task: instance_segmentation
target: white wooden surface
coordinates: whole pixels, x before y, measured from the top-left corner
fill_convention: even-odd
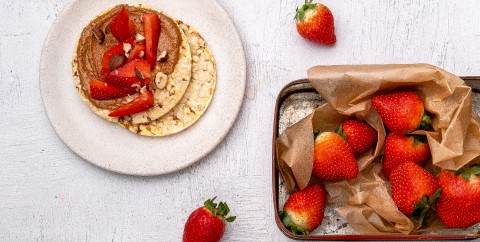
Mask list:
[[[212,154],[193,166],[180,172],[164,176],[144,178],[114,174],[100,169],[79,158],[64,145],[55,134],[48,121],[40,97],[38,79],[38,66],[43,43],[50,26],[68,0],[0,0],[0,14],[2,21],[0,28],[0,241],[180,241],[184,223],[190,212],[208,198],[217,195],[220,199],[228,201],[232,211],[239,218],[228,226],[224,241],[283,241],[287,240],[275,226],[271,190],[271,131],[274,101],[281,87],[292,80],[305,77],[307,67],[319,64],[386,63],[404,63],[425,62],[437,65],[459,75],[480,75],[480,1],[439,1],[327,0],[323,1],[332,11],[335,17],[337,44],[332,47],[321,46],[305,41],[297,36],[293,21],[294,9],[302,0],[280,0],[250,1],[219,0],[233,19],[244,43],[248,64],[248,85],[243,107],[237,122],[227,138]]]

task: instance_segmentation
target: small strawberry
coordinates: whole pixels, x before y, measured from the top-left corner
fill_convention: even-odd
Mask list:
[[[333,132],[323,132],[315,138],[313,170],[313,174],[324,180],[330,181],[356,178],[358,174],[358,165],[351,147],[348,144],[341,136]]]
[[[236,218],[235,216],[225,217],[229,212],[230,210],[226,203],[222,202],[218,204],[214,203],[215,198],[205,201],[204,206],[197,209],[191,213],[184,227],[183,242],[215,242],[220,241],[224,233],[225,229],[225,221],[229,222],[233,222]]]
[[[326,199],[326,192],[324,187],[319,184],[313,184],[302,190],[292,193],[286,202],[282,211],[278,213],[285,227],[295,234],[299,234],[306,235],[317,228],[321,223],[323,219]]]
[[[325,5],[318,3],[312,3],[312,0],[305,0],[305,4],[301,8],[297,8],[295,17],[296,21],[297,30],[300,35],[305,38],[311,41],[326,45],[333,45],[336,41],[336,37],[334,31],[334,20],[333,16],[331,12]]]
[[[442,190],[442,194],[438,201],[437,200],[436,209],[441,221],[448,227],[453,228],[466,228],[480,222],[480,166],[473,166],[466,169],[460,169],[457,173],[445,170],[441,172],[437,178],[439,184]]]
[[[407,161],[411,161],[416,163],[420,165],[424,163],[430,156],[430,151],[429,146],[426,140],[425,136],[416,135],[410,136],[402,135],[393,133],[389,133],[386,138],[385,145],[385,150],[383,158],[383,173],[386,178],[389,179],[390,174],[395,167],[400,164]]]
[[[377,142],[377,133],[372,127],[365,123],[355,120],[346,120],[339,127],[336,132],[340,135],[345,139],[352,149],[355,155],[359,155],[366,152],[368,150]]]
[[[109,26],[112,34],[118,41],[123,41],[127,39],[135,34],[136,28],[135,23],[130,19],[128,10],[124,7],[112,18],[112,19]]]
[[[416,93],[409,91],[404,92],[398,92],[380,95],[373,97],[371,101],[373,106],[379,114],[383,122],[392,132],[400,134],[408,134],[420,128],[426,128],[431,122],[430,117],[425,112],[423,103]]]
[[[421,224],[428,210],[435,201],[440,195],[440,191],[439,186],[435,178],[426,170],[417,164],[409,161],[407,161],[398,165],[392,172],[390,176],[391,190],[392,197],[400,211],[407,215],[411,215],[412,221],[417,221]]]

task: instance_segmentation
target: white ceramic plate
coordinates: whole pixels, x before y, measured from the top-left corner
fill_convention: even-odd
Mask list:
[[[234,123],[242,104],[246,82],[246,64],[244,50],[235,26],[223,8],[215,0],[161,0],[127,1],[115,0],[108,1],[88,0],[74,0],[64,9],[53,24],[44,44],[40,66],[40,85],[43,102],[50,121],[57,134],[69,148],[88,161],[110,171],[133,175],[147,176],[164,174],[180,170],[198,161],[214,149],[224,138]],[[209,107],[205,113],[194,125],[175,135],[157,138],[144,137],[130,132],[119,125],[104,120],[92,112],[83,102],[76,92],[72,76],[71,63],[76,43],[83,28],[95,17],[109,8],[122,3],[141,3],[162,11],[195,27],[204,37],[212,50],[217,66],[217,81],[215,93]]]

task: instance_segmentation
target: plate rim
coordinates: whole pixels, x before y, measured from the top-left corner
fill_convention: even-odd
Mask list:
[[[47,106],[44,95],[46,90],[44,86],[47,82],[44,77],[46,70],[46,63],[48,60],[46,56],[46,48],[52,37],[54,29],[65,16],[65,14],[76,2],[82,0],[72,0],[65,5],[49,28],[49,30],[43,42],[39,66],[39,84],[40,94],[43,106],[50,124],[55,132],[56,136],[74,153],[81,158],[91,164],[108,171],[120,174],[145,177],[153,176],[157,176],[169,174],[185,169],[200,161],[208,155],[212,153],[226,137],[229,134],[237,120],[244,103],[247,83],[247,65],[244,45],[238,31],[237,27],[229,14],[217,0],[210,0],[221,11],[217,11],[226,21],[225,23],[229,25],[234,30],[232,35],[236,42],[239,43],[239,53],[236,57],[238,58],[242,65],[240,70],[241,74],[240,78],[243,83],[239,92],[242,96],[239,105],[236,105],[236,109],[230,111],[234,114],[230,122],[220,135],[218,141],[199,156],[169,170],[144,172],[140,172],[134,171],[130,172],[123,170],[113,168],[103,163],[94,162],[90,159],[76,147],[68,141],[60,134],[58,125],[52,119],[55,115]],[[163,137],[154,137],[158,139]]]

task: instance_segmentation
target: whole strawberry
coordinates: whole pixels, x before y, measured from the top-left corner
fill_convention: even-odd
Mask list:
[[[312,0],[305,0],[305,4],[301,7],[296,9],[296,16],[295,16],[297,28],[298,33],[303,37],[311,41],[326,45],[333,45],[336,41],[336,37],[334,31],[334,20],[333,16],[331,12],[325,5],[318,3],[312,3]]]
[[[407,215],[411,216],[412,220],[417,221],[421,224],[428,210],[435,201],[440,195],[440,190],[437,182],[434,176],[417,164],[409,161],[407,161],[398,165],[392,172],[390,176],[391,190],[392,197],[400,211]]]
[[[386,138],[385,145],[385,150],[383,158],[383,173],[388,180],[390,175],[390,174],[396,166],[402,163],[407,161],[411,161],[416,163],[420,165],[424,163],[430,156],[430,151],[429,146],[426,140],[425,136],[415,135],[409,136],[398,134],[393,133],[389,133]]]
[[[323,132],[315,138],[313,170],[313,174],[324,180],[331,181],[356,178],[358,174],[358,165],[351,147],[348,144],[341,136],[333,132]]]
[[[286,202],[282,211],[278,213],[285,227],[295,234],[307,235],[310,232],[317,228],[321,223],[323,219],[326,199],[326,192],[324,187],[319,184],[313,184],[302,190],[292,193]]]
[[[230,212],[228,205],[222,201],[218,205],[214,202],[215,198],[207,200],[204,204],[204,206],[199,208],[192,212],[187,221],[185,225],[183,237],[183,242],[213,242],[220,241],[224,233],[225,227],[225,221],[229,222],[233,222],[236,217],[234,216],[228,217],[224,217]]]
[[[466,228],[480,222],[480,166],[474,166],[467,169],[462,169],[455,173],[445,170],[441,172],[437,178],[439,184],[442,190],[442,194],[436,205],[437,212],[441,220],[447,227],[454,228]]]
[[[363,122],[355,120],[345,120],[339,127],[336,132],[345,139],[352,149],[355,155],[359,155],[364,153],[370,149],[377,141],[377,132],[369,125]]]
[[[375,96],[371,101],[373,106],[379,114],[383,122],[393,133],[404,134],[410,133],[420,128],[426,128],[431,122],[430,117],[425,112],[423,103],[416,93],[409,91],[404,92],[398,92]]]

